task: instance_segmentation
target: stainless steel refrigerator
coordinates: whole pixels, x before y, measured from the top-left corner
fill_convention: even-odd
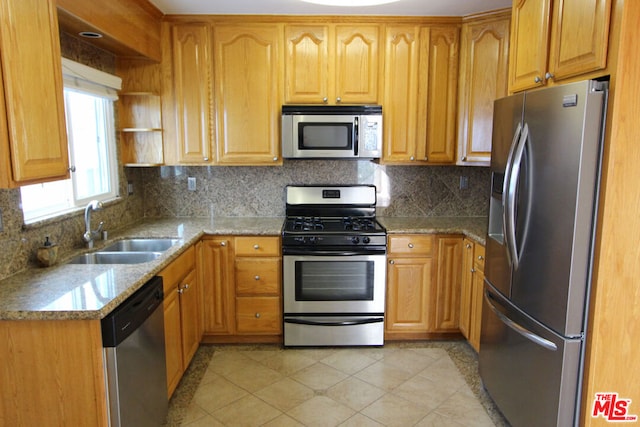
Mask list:
[[[486,245],[485,278],[479,366],[483,386],[512,426],[570,426],[579,424],[580,396],[593,252],[607,88],[607,82],[585,81],[512,95],[495,101],[493,123],[489,225]]]

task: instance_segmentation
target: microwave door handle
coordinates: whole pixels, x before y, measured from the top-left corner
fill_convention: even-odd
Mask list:
[[[359,117],[355,117],[354,120],[354,156],[356,157],[358,156],[359,142]]]

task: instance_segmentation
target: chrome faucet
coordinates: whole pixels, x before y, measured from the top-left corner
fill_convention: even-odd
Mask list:
[[[101,233],[105,222],[100,221],[98,228],[95,230],[91,230],[91,212],[94,211],[101,210],[103,207],[103,203],[96,200],[91,200],[88,204],[85,209],[84,217],[85,221],[85,233],[83,234],[83,238],[86,243],[88,248],[93,248],[94,240],[97,236],[98,237]]]

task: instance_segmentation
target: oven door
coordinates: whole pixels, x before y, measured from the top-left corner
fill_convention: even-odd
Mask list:
[[[344,252],[328,252],[309,255],[283,255],[283,294],[285,315],[318,314],[383,315],[385,304],[385,290],[386,256],[382,254],[363,254]]]

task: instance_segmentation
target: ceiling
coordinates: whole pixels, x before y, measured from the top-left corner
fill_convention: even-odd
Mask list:
[[[281,15],[285,14],[304,15],[384,15],[407,16],[462,16],[480,12],[510,7],[512,0],[401,0],[390,4],[374,6],[346,7],[324,6],[308,3],[298,0],[149,0],[165,14],[272,14]],[[349,0],[344,0],[344,4],[349,4]]]

